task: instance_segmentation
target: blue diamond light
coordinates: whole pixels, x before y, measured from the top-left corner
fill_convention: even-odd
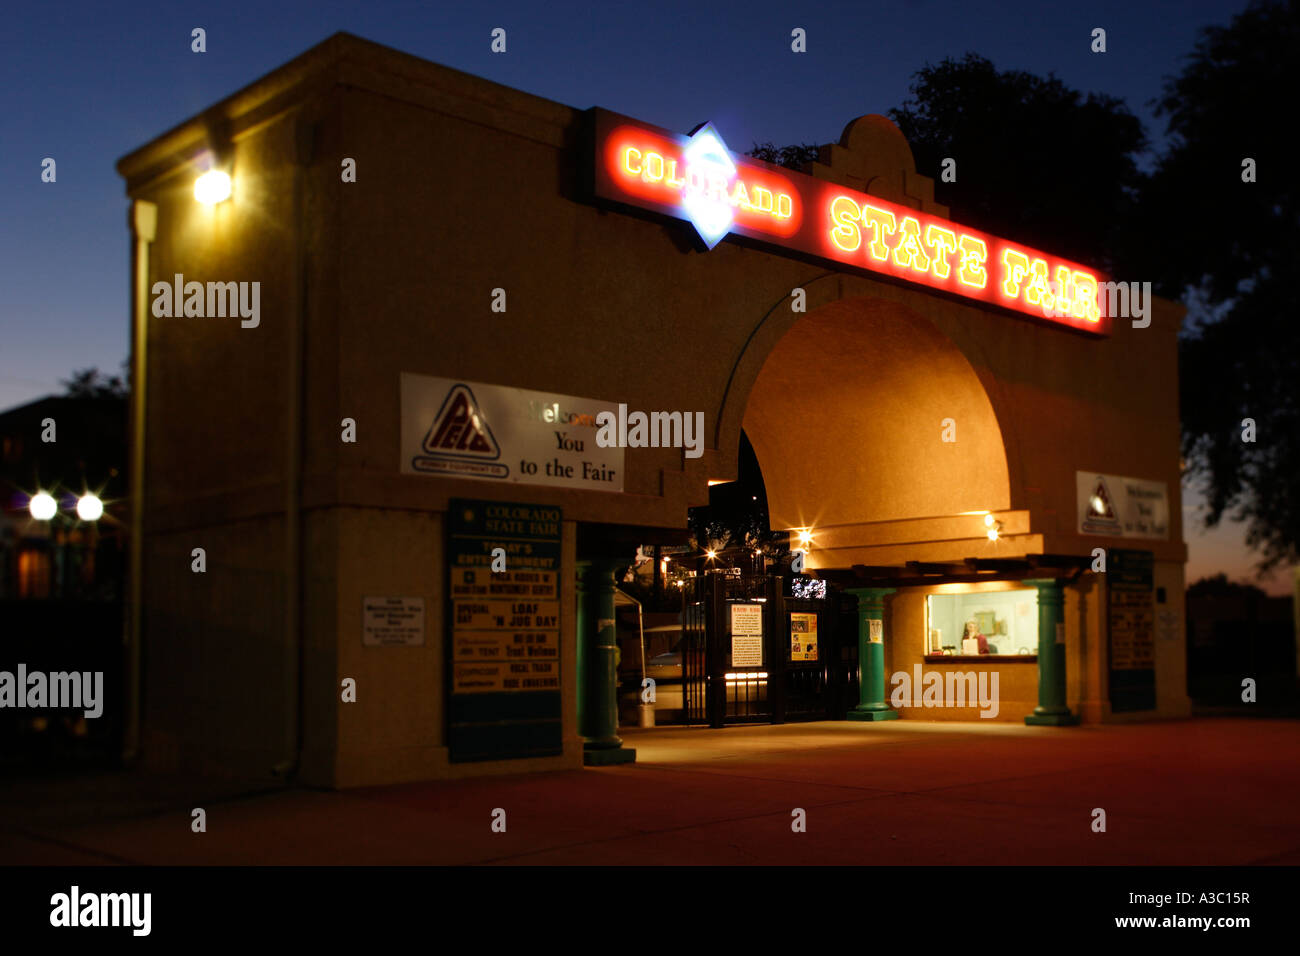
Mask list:
[[[710,251],[730,230],[734,219],[732,207],[727,199],[728,188],[738,172],[721,138],[710,123],[706,123],[693,134],[683,151],[687,178],[682,205],[688,217]]]

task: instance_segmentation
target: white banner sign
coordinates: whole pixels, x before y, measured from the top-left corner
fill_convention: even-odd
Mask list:
[[[1077,530],[1082,534],[1138,538],[1169,539],[1169,502],[1165,483],[1119,476],[1076,471],[1077,499]]]
[[[617,447],[600,448],[596,443],[596,415],[603,411],[617,412],[617,404],[545,392],[401,373],[401,473],[621,492],[624,484],[624,450]]]

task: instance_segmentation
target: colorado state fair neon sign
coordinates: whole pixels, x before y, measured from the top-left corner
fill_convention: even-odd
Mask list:
[[[1081,331],[1107,335],[1110,323],[1099,307],[1099,273],[1077,263],[845,187],[731,153],[710,123],[686,137],[595,109],[595,195],[691,222],[710,250],[729,232],[998,306]]]

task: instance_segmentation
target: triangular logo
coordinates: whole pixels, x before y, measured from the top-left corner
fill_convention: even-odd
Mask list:
[[[481,460],[492,460],[500,457],[500,449],[484,416],[468,386],[458,383],[449,391],[422,444],[424,452],[430,455]]]
[[[1104,480],[1099,477],[1097,485],[1089,500],[1088,516],[1092,518],[1101,518],[1112,519],[1116,518],[1110,496]]]
[[[1118,535],[1123,533],[1123,526],[1116,513],[1112,497],[1104,477],[1099,475],[1085,505],[1082,521],[1082,530],[1087,533],[1110,534]]]

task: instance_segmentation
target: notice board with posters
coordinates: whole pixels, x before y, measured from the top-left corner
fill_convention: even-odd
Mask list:
[[[1155,680],[1155,633],[1154,554],[1150,551],[1110,549],[1107,554],[1107,590],[1109,650],[1109,698],[1113,712],[1153,710],[1156,705]]]
[[[447,557],[448,574],[447,707],[447,740],[452,762],[484,761],[562,754],[560,662],[560,622],[561,508],[511,502],[453,499],[449,503]]]
[[[817,661],[819,657],[817,616],[816,612],[789,612],[790,632],[790,661],[795,662]]]

